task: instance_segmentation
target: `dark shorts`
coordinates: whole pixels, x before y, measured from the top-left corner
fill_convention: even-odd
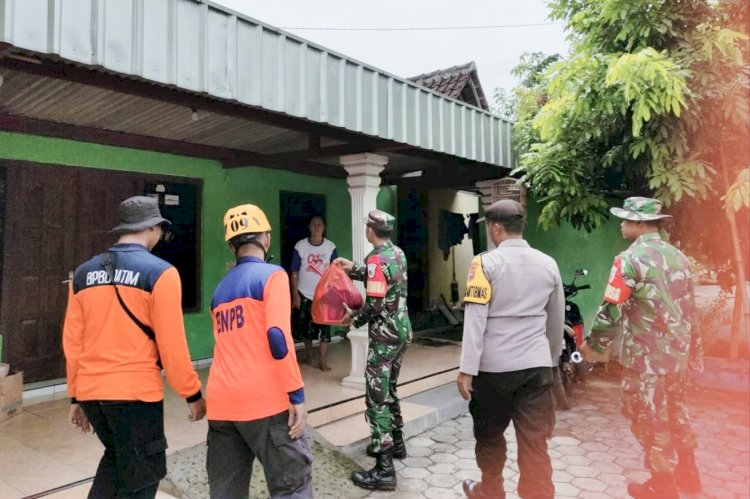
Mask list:
[[[317,339],[323,342],[331,342],[331,327],[327,325],[322,325],[312,322],[312,317],[311,313],[312,301],[302,296],[300,308],[297,315],[297,319],[294,326],[295,332],[295,336],[303,340],[313,340]]]
[[[276,415],[256,420],[244,422],[237,422],[210,420],[207,441],[207,470],[211,497],[219,499],[229,498],[244,499],[248,497],[253,463],[257,457],[263,466],[267,485],[271,496],[275,498],[306,499],[313,497],[312,480],[312,453],[306,436],[293,440],[288,434],[289,429],[288,422],[289,413],[285,411]]]

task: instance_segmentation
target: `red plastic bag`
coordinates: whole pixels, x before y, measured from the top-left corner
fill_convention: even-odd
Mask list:
[[[338,265],[331,264],[323,274],[316,288],[312,305],[312,321],[317,324],[340,325],[346,311],[342,304],[346,303],[349,308],[355,310],[362,308],[364,304],[363,298],[351,279]]]

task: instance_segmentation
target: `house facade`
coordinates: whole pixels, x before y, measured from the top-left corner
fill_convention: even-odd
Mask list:
[[[0,332],[4,339],[3,361],[24,372],[27,383],[60,379],[64,372],[60,336],[70,272],[81,262],[112,244],[117,204],[129,195],[157,196],[164,214],[175,222],[175,238],[159,246],[158,254],[178,267],[183,280],[183,303],[189,347],[194,360],[212,356],[213,338],[208,309],[213,288],[234,261],[223,243],[221,221],[225,209],[249,201],[264,208],[272,225],[272,250],[276,263],[285,264],[291,247],[305,232],[304,222],[311,213],[326,215],[328,234],[343,255],[361,260],[368,250],[362,227],[363,214],[377,206],[399,214],[399,242],[429,247],[438,203],[450,210],[458,190],[475,188],[476,182],[504,176],[512,164],[510,124],[481,108],[382,71],[205,0],[141,0],[49,2],[45,0],[0,0]],[[419,201],[423,192],[434,192],[435,206]],[[414,272],[431,267],[431,255]]]

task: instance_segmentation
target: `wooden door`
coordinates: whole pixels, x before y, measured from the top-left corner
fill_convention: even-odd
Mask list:
[[[147,174],[18,162],[0,162],[0,291],[0,333],[4,338],[3,362],[10,362],[13,371],[23,370],[25,382],[63,378],[65,374],[61,335],[68,290],[66,281],[69,273],[86,260],[110,247],[117,239],[109,230],[117,224],[117,207],[122,200],[135,195],[154,194],[154,186],[167,187],[180,195],[180,206],[162,206],[164,213],[174,218],[182,231],[162,256],[181,271],[184,295],[191,298],[188,308],[200,309],[199,269],[200,241],[199,221],[201,184],[197,180]]]
[[[47,377],[61,377],[64,373],[60,329],[62,316],[66,305],[66,279],[75,262],[75,232],[70,224],[75,222],[76,202],[76,176],[74,170],[65,168],[23,168],[13,166],[6,168],[6,200],[3,262],[2,301],[0,308],[0,331],[4,338],[5,351],[4,358],[14,370],[24,370],[27,383]]]
[[[117,237],[109,232],[117,223],[117,213],[119,204],[126,198],[137,195],[143,195],[145,183],[144,175],[127,172],[106,171],[95,169],[77,169],[78,174],[77,191],[76,231],[77,235],[76,250],[76,262],[74,267],[89,259],[94,255],[102,252],[116,242]]]
[[[4,337],[4,361],[10,363],[12,370],[23,370],[25,383],[65,377],[61,338],[61,330],[67,299],[67,278],[77,265],[110,246],[116,238],[108,232],[116,223],[117,204],[125,198],[142,193],[144,180],[132,174],[77,168],[13,163],[6,166],[6,195],[2,287],[2,300],[0,304],[0,332]]]

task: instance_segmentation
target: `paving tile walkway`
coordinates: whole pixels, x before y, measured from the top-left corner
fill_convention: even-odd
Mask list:
[[[641,481],[649,477],[643,468],[640,448],[630,433],[627,422],[619,413],[619,385],[613,379],[591,378],[573,399],[573,410],[557,413],[557,428],[549,444],[557,497],[604,498],[627,497],[626,482],[633,480]],[[398,490],[394,492],[371,492],[354,488],[348,481],[349,472],[357,465],[333,449],[316,452],[316,497],[320,499],[348,499],[356,497],[431,498],[463,498],[461,483],[464,479],[480,479],[475,460],[471,417],[464,414],[421,433],[409,436],[407,443],[409,458],[396,462],[399,478]],[[750,498],[750,397],[748,393],[716,391],[690,387],[688,400],[699,445],[697,460],[703,475],[705,494],[696,497],[729,498]],[[515,435],[510,428],[506,435],[510,452],[505,472],[507,496],[515,499],[518,479]],[[205,451],[205,444],[188,449],[184,461],[195,469],[185,471],[191,483],[199,479],[205,468],[203,454],[196,458],[191,452]],[[84,498],[88,484],[53,496],[68,499]],[[193,484],[184,497],[207,497],[206,491]],[[356,456],[356,462],[369,469],[375,461],[365,456]],[[261,482],[251,497],[268,497]],[[19,458],[16,473],[23,473],[30,463]],[[10,471],[9,461],[0,461],[0,474]],[[1,488],[0,497],[16,497]],[[0,448],[11,440],[0,438]],[[178,467],[171,461],[170,468],[174,472]],[[173,461],[179,458],[179,453],[169,457]],[[263,474],[257,470],[255,481]],[[39,478],[35,472],[30,477]]]
[[[627,498],[626,486],[628,481],[641,481],[649,477],[642,465],[642,453],[619,409],[619,385],[614,379],[591,378],[574,398],[572,410],[557,413],[557,426],[549,447],[554,471],[553,476],[557,497],[600,498]],[[682,497],[750,498],[750,398],[747,393],[711,391],[692,386],[687,397],[700,447],[696,454],[698,464],[703,474],[704,495]],[[461,485],[464,478],[479,480],[480,476],[475,460],[471,416],[465,414],[406,440],[410,457],[396,462],[399,478],[398,490],[394,492],[372,492],[368,497],[411,498],[464,498]],[[504,473],[508,498],[515,498],[518,476],[515,435],[511,428],[506,432],[510,456]],[[367,469],[375,463],[373,459],[361,455],[356,461]]]

